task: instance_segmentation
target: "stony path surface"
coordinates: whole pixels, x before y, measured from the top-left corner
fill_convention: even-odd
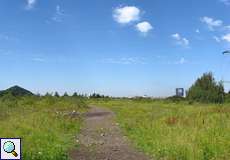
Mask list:
[[[108,110],[96,107],[91,107],[90,111],[84,115],[85,117],[85,123],[79,136],[78,137],[80,145],[79,149],[70,152],[70,156],[72,160],[150,160],[148,157],[134,149],[130,144],[127,139],[123,136],[120,129],[114,120],[114,113]]]

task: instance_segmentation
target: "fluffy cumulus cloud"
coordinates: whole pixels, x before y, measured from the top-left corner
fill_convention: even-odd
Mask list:
[[[213,18],[205,16],[206,17],[202,17],[201,20],[201,21],[207,25],[209,29],[213,31],[215,28],[220,27],[223,25],[223,21],[221,20],[216,20]]]
[[[186,47],[188,47],[190,43],[188,39],[184,37],[183,37],[178,33],[176,33],[170,36],[176,41],[176,44]]]
[[[27,5],[26,3],[26,9],[30,10],[30,9],[34,8],[34,4],[35,5],[37,0],[26,0]]]
[[[140,13],[141,13],[140,9],[134,6],[126,6],[122,7],[119,7],[115,9],[114,8],[113,15],[114,18],[118,23],[125,24],[135,21],[138,21],[140,18]]]
[[[141,21],[140,23],[141,18],[141,14],[142,12],[138,7],[134,6],[121,6],[123,7],[118,7],[113,10],[113,17],[116,22],[120,24],[133,24],[136,29],[137,30],[144,35],[146,35],[154,28],[150,22],[146,21]],[[135,22],[135,24],[131,23],[134,22]]]
[[[142,33],[147,34],[151,29],[152,31],[153,27],[149,22],[145,21],[140,23],[139,22],[136,26],[136,29]]]
[[[222,35],[222,40],[224,40],[230,43],[230,33],[228,34],[227,34],[223,36]]]

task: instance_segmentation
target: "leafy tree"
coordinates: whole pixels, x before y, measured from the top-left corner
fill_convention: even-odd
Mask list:
[[[204,73],[202,77],[198,78],[188,91],[187,94],[187,98],[190,100],[201,102],[210,103],[223,103],[224,97],[224,87],[222,82],[216,82],[211,72],[207,73]]]
[[[90,98],[109,98],[109,96],[101,95],[97,93],[94,93],[90,95]],[[87,96],[87,95],[86,94],[86,96]]]
[[[52,97],[52,93],[47,92],[45,95],[45,97]]]
[[[96,93],[92,93],[94,94],[90,95],[90,98],[104,98],[104,96]]]
[[[59,93],[57,92],[55,92],[54,96],[56,97],[60,97]]]
[[[79,96],[77,92],[74,92],[73,95],[73,97],[77,97],[80,96],[80,94]]]
[[[68,97],[69,96],[67,92],[65,92],[63,96],[64,97]]]

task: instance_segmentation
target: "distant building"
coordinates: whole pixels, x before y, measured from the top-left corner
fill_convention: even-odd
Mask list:
[[[176,96],[180,97],[184,97],[184,88],[176,88]]]

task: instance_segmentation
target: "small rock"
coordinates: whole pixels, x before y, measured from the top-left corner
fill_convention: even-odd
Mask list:
[[[105,143],[102,141],[100,141],[99,144],[102,145]]]

